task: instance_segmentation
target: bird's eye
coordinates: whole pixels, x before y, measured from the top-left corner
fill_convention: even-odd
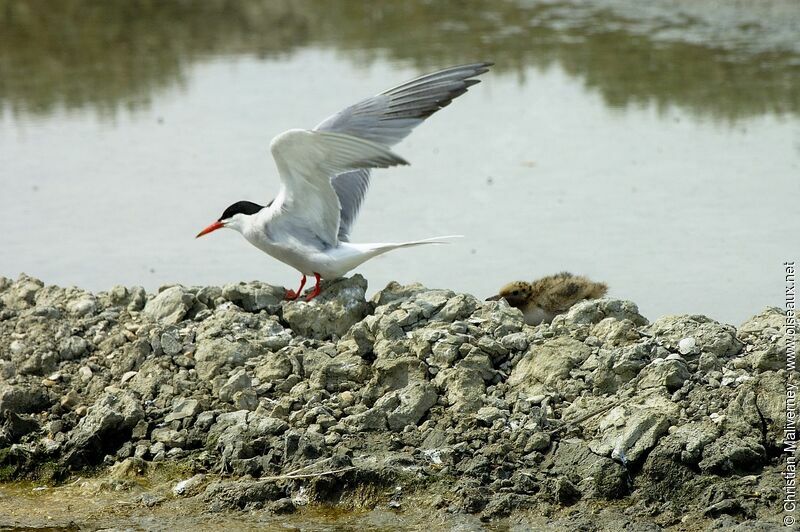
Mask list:
[[[514,290],[512,293],[512,295],[519,295],[519,290]]]

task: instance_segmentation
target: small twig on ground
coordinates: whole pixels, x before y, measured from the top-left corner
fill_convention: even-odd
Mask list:
[[[620,399],[577,418],[573,420],[566,421],[563,425],[554,429],[549,432],[550,435],[554,435],[569,427],[573,427],[593,417],[606,412],[622,404],[625,400]]]
[[[305,470],[312,468],[330,461],[334,457],[329,457],[322,459],[299,468],[286,474],[287,475],[293,475]]]

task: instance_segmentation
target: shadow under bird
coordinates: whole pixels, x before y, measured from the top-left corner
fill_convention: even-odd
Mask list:
[[[498,294],[487,298],[487,301],[505,299],[510,306],[520,309],[523,314],[525,322],[530,325],[537,325],[543,322],[550,323],[556,315],[566,312],[572,306],[581,300],[601,298],[607,293],[607,284],[592,281],[584,276],[576,276],[567,272],[562,272],[557,274],[544,277],[532,282],[518,281],[509,283],[501,288]]]
[[[273,139],[270,148],[279,173],[281,185],[276,197],[265,206],[249,201],[239,201],[226,208],[221,217],[200,232],[197,238],[221,228],[237,230],[251,244],[280,261],[300,271],[302,277],[299,290],[287,290],[286,299],[296,299],[302,291],[308,276],[313,275],[316,281],[315,288],[305,300],[309,301],[320,293],[320,278],[337,278],[370,259],[394,249],[443,242],[444,236],[399,243],[349,243],[349,234],[369,185],[371,169],[409,164],[389,149],[408,135],[412,129],[478,82],[475,77],[487,72],[491,64],[484,62],[452,67],[422,76],[355,104],[326,119],[312,130],[294,129],[284,132]]]

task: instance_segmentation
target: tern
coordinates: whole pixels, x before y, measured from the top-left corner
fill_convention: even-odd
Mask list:
[[[298,291],[287,290],[286,299],[293,300],[300,296],[308,276],[314,276],[316,283],[306,302],[320,294],[320,278],[338,278],[370,259],[395,249],[443,242],[448,236],[398,243],[350,243],[349,234],[369,186],[371,169],[409,164],[389,149],[406,137],[414,128],[479,81],[475,77],[487,72],[492,63],[483,62],[452,67],[419,77],[355,104],[329,117],[311,130],[293,129],[280,134],[271,141],[270,148],[278,170],[281,185],[275,198],[265,206],[249,201],[239,201],[229,206],[218,219],[200,232],[197,238],[224,227],[240,232],[248,242],[278,260],[298,270],[302,276]]]
[[[518,281],[510,283],[502,287],[497,295],[489,297],[487,301],[505,299],[510,306],[520,309],[523,314],[525,322],[530,325],[537,325],[543,322],[550,323],[556,315],[566,312],[569,308],[579,301],[587,299],[596,299],[604,296],[607,291],[607,284],[595,282],[583,276],[577,276],[567,272],[562,272],[557,274],[544,277],[532,282]]]

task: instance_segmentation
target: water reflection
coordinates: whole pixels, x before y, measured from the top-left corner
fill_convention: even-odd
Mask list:
[[[181,85],[191,64],[222,54],[278,55],[311,44],[331,47],[362,63],[386,57],[425,69],[487,57],[497,62],[497,71],[516,73],[523,84],[525,67],[547,68],[555,63],[601,95],[610,107],[655,104],[661,109],[676,105],[695,114],[726,121],[766,114],[797,114],[800,109],[800,57],[795,39],[776,39],[800,23],[800,8],[786,8],[771,18],[759,16],[755,22],[712,15],[705,19],[702,12],[684,11],[717,4],[709,1],[688,4],[662,0],[663,12],[619,1],[585,2],[410,1],[404,2],[229,0],[188,1],[118,0],[0,0],[0,112],[46,114],[61,106],[68,109],[91,108],[110,118],[120,109],[145,107],[157,91]],[[769,10],[759,3],[759,7],[738,6],[752,16]],[[784,6],[780,1],[765,4]]]
[[[120,108],[136,109],[147,106],[154,92],[184,83],[187,67],[209,55],[246,53],[269,56],[286,52],[298,43],[305,42],[308,32],[308,19],[291,8],[292,1],[251,1],[225,0],[192,1],[108,0],[0,0],[0,110],[16,113],[48,114],[60,106],[69,109],[93,108],[105,115],[112,115]]]

